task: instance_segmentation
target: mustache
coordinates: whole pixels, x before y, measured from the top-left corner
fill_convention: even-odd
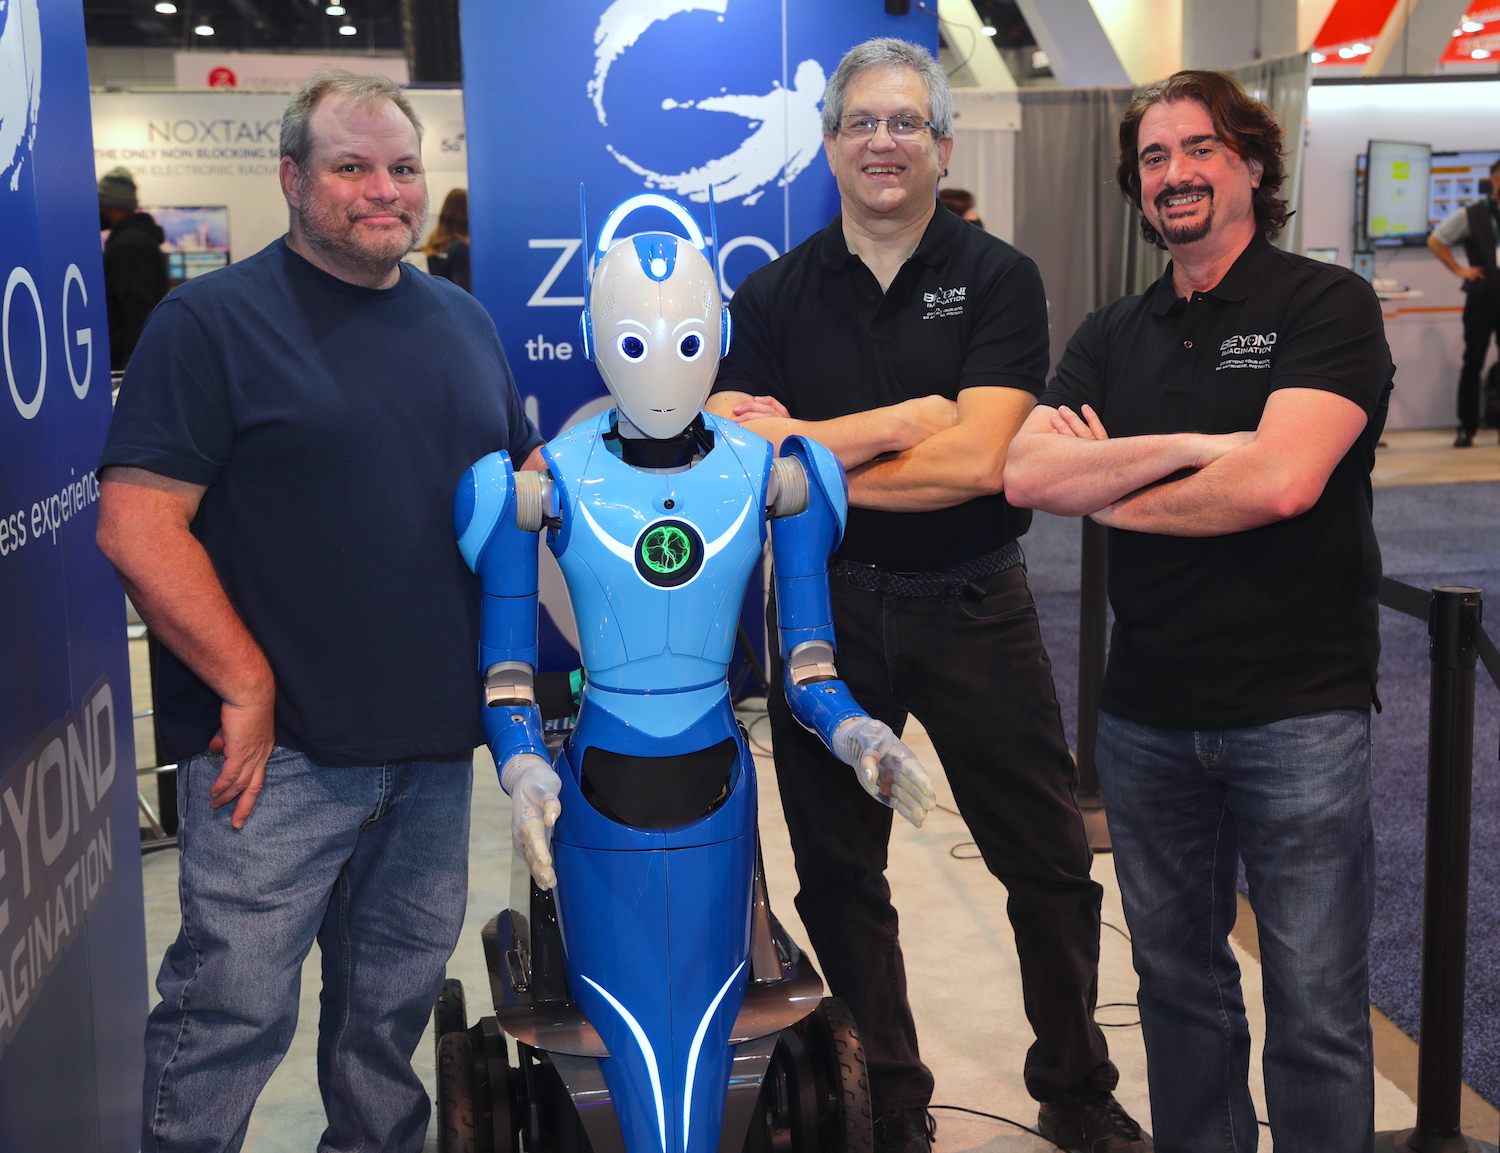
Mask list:
[[[1200,193],[1212,201],[1214,193],[1211,187],[1200,183],[1189,183],[1181,185],[1164,187],[1154,200],[1154,204],[1160,213],[1165,210],[1167,200],[1173,197]]]

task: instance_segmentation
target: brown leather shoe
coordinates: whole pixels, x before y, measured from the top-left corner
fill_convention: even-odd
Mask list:
[[[876,1118],[874,1124],[874,1153],[930,1153],[937,1126],[936,1119],[924,1108],[886,1111]]]
[[[1152,1153],[1152,1140],[1126,1112],[1109,1092],[1085,1094],[1065,1094],[1041,1104],[1038,1119],[1038,1129],[1044,1137],[1069,1153]]]

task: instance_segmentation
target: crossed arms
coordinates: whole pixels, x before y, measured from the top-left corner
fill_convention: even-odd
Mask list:
[[[1001,491],[1005,487],[1006,449],[1034,404],[1034,396],[1021,389],[983,385],[960,390],[956,402],[934,395],[821,421],[796,420],[776,398],[726,390],[710,397],[706,409],[716,415],[733,420],[778,445],[787,435],[800,434],[818,441],[834,452],[848,473],[851,506],[885,511],[916,512],[946,508]]]
[[[1160,535],[1208,537],[1244,531],[1300,515],[1316,504],[1332,472],[1367,424],[1366,414],[1356,403],[1335,394],[1312,388],[1283,388],[1271,394],[1256,430],[1220,435],[1185,433],[1111,438],[1088,404],[1077,413],[1066,407],[1037,406],[1011,444],[1006,472],[1009,502],[1065,516],[1087,515],[1106,526]]]

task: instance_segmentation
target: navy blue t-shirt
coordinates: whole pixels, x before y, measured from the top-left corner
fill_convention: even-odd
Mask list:
[[[402,265],[399,285],[383,290],[362,289],[319,270],[278,240],[252,258],[183,285],[162,301],[146,326],[124,379],[100,467],[125,464],[207,487],[193,525],[235,607],[267,656],[277,681],[276,741],[330,767],[466,757],[479,742],[478,585],[458,553],[452,527],[452,493],[464,470],[486,453],[507,448],[518,466],[541,440],[524,413],[492,320],[475,299],[451,283]],[[164,647],[159,664],[155,720],[164,755],[176,760],[204,750],[219,727],[220,698]]]

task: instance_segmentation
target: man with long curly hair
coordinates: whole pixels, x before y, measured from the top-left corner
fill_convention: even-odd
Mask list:
[[[1118,183],[1140,212],[1143,235],[1173,256],[1165,275],[1141,295],[1118,300],[1088,316],[1070,342],[1050,385],[1012,445],[1006,471],[1009,500],[1109,526],[1109,589],[1116,617],[1099,724],[1097,758],[1137,971],[1157,1151],[1255,1150],[1258,1126],[1247,1083],[1250,1046],[1237,965],[1226,938],[1235,921],[1237,864],[1243,860],[1259,931],[1267,1021],[1263,1080],[1277,1151],[1369,1151],[1373,1140],[1373,1063],[1368,1010],[1368,945],[1373,886],[1368,727],[1379,648],[1377,601],[1381,562],[1371,523],[1370,471],[1394,373],[1375,293],[1354,274],[1271,246],[1286,221],[1280,129],[1271,111],[1222,73],[1180,72],[1135,99],[1120,128]]]

